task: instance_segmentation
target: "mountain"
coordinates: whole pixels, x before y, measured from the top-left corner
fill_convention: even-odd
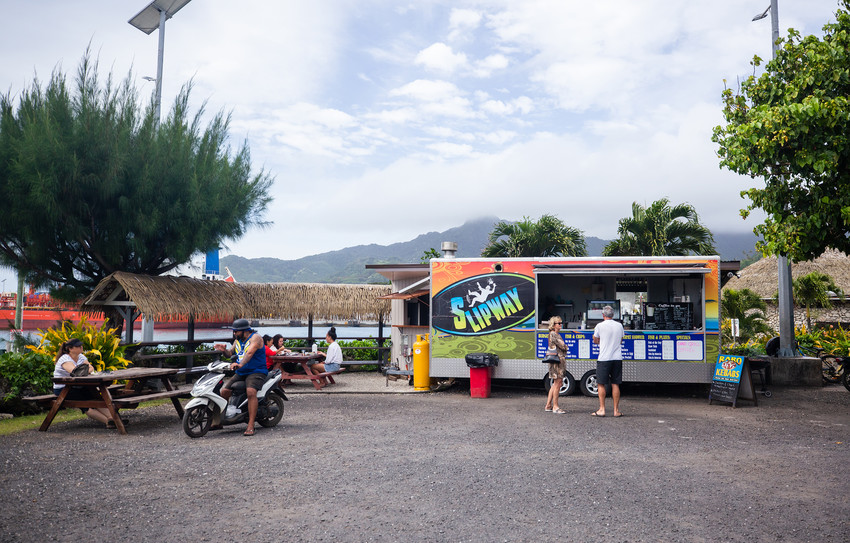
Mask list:
[[[500,220],[492,216],[470,221],[459,227],[452,228],[443,232],[431,232],[418,236],[413,240],[387,245],[361,245],[292,260],[282,260],[274,258],[261,258],[249,259],[233,255],[223,257],[220,262],[222,267],[227,266],[238,281],[253,282],[310,282],[333,283],[387,283],[383,276],[365,269],[365,264],[419,263],[425,252],[432,248],[439,251],[442,241],[453,241],[458,243],[457,257],[479,257],[494,226]]]
[[[386,278],[365,268],[366,264],[419,263],[425,252],[432,248],[439,251],[442,241],[453,241],[458,243],[457,258],[478,257],[487,243],[489,234],[500,219],[493,217],[486,217],[467,222],[461,226],[449,229],[443,232],[431,232],[418,236],[412,240],[388,245],[369,244],[356,246],[293,260],[283,260],[275,258],[258,258],[250,259],[234,255],[221,258],[221,267],[227,266],[238,281],[251,282],[305,282],[328,283],[386,283]],[[724,260],[740,260],[754,254],[755,234],[715,233],[716,247]],[[601,255],[604,246],[610,241],[594,237],[586,237],[586,243],[589,255]]]

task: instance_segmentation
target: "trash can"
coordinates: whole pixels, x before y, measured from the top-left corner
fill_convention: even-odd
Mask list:
[[[474,398],[486,398],[490,397],[492,368],[498,365],[499,358],[496,354],[488,353],[470,353],[465,356],[466,363],[470,370],[470,395]]]

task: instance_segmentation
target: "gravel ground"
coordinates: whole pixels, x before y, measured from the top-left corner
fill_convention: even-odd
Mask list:
[[[123,437],[84,420],[55,424],[45,434],[34,430],[0,438],[0,541],[474,541],[524,541],[548,539],[579,541],[798,541],[843,542],[850,540],[846,470],[850,461],[850,394],[840,386],[820,389],[773,388],[774,396],[751,408],[708,404],[703,388],[625,386],[622,419],[590,417],[597,400],[578,396],[561,399],[566,415],[543,413],[543,390],[495,387],[490,399],[471,399],[463,383],[445,392],[428,394],[293,394],[278,428],[259,428],[254,438],[242,437],[243,425],[229,427],[194,440],[184,435],[170,404],[130,412],[129,434]]]

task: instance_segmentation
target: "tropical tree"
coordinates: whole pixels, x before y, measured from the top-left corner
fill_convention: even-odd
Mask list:
[[[720,165],[734,172],[764,179],[765,185],[744,190],[740,194],[750,202],[740,213],[746,218],[753,209],[761,209],[768,215],[763,223],[755,227],[754,232],[764,237],[756,246],[764,255],[786,255],[792,262],[805,261],[820,256],[829,246],[850,254],[850,143],[850,46],[850,17],[847,0],[842,0],[843,9],[836,11],[836,22],[824,25],[822,38],[803,36],[789,28],[787,39],[780,39],[775,58],[768,63],[762,76],[752,75],[742,82],[737,93],[727,88],[722,95],[726,125],[715,127],[712,139],[719,144]],[[756,56],[751,63],[755,69],[763,62]]]
[[[814,271],[792,281],[793,296],[796,302],[804,306],[806,310],[806,314],[807,330],[812,330],[811,317],[811,307],[817,307],[828,308],[832,306],[830,298],[832,292],[843,300],[843,292],[835,283],[832,277],[827,274],[818,271]]]
[[[429,248],[428,250],[424,251],[422,256],[420,258],[420,262],[425,264],[429,263],[431,258],[439,258],[442,256],[437,250],[433,248]]]
[[[727,288],[723,290],[721,302],[722,314],[723,319],[739,319],[739,341],[745,342],[760,334],[772,334],[774,330],[768,325],[765,313],[768,305],[760,298],[758,294],[749,289],[736,290]]]
[[[576,228],[567,226],[559,219],[552,215],[544,214],[536,223],[527,217],[516,223],[501,221],[495,224],[493,230],[490,234],[488,244],[481,253],[481,257],[536,257],[559,256],[587,256],[586,242],[583,232]]]
[[[619,238],[607,244],[602,253],[607,256],[652,256],[671,255],[676,256],[693,254],[702,255],[716,254],[713,236],[709,229],[699,223],[699,218],[695,209],[690,204],[680,204],[672,206],[667,198],[662,198],[645,207],[634,201],[632,207],[632,216],[620,219],[618,230]]]
[[[202,126],[203,107],[193,116],[189,115],[190,84],[182,89],[165,121],[158,123],[151,105],[142,110],[130,74],[118,85],[110,75],[103,85],[98,79],[97,62],[90,60],[88,51],[81,61],[73,86],[58,69],[44,88],[36,79],[18,98],[0,95],[0,191],[6,204],[0,218],[0,264],[13,266],[31,282],[52,286],[57,296],[74,301],[89,293],[102,278],[117,270],[158,276],[190,260],[193,255],[216,248],[226,240],[241,237],[249,226],[264,224],[261,217],[269,201],[267,190],[273,180],[265,172],[252,173],[249,150],[245,143],[233,153],[228,146],[229,116],[219,113],[206,126]]]

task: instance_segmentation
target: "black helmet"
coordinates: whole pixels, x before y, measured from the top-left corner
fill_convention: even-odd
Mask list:
[[[231,328],[235,331],[242,331],[251,330],[250,324],[248,320],[243,318],[241,318],[233,321]]]

